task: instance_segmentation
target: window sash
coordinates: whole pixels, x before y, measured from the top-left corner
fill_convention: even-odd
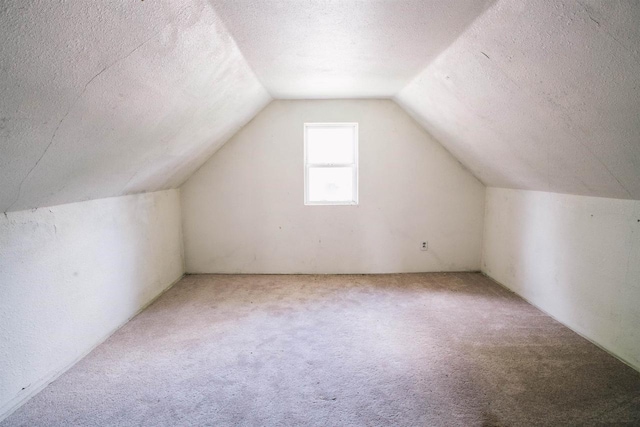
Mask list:
[[[359,185],[358,180],[358,123],[304,123],[304,201],[305,205],[358,205],[358,189]],[[340,126],[353,128],[353,141],[352,145],[353,151],[353,162],[347,163],[308,163],[307,148],[307,132],[310,127],[323,127],[321,126],[333,127]],[[310,183],[309,178],[309,170],[312,168],[351,168],[352,172],[352,189],[351,191],[352,199],[348,201],[315,201],[309,200]]]

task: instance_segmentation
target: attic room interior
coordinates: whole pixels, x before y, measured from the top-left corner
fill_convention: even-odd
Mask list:
[[[561,426],[640,425],[640,3],[635,0],[154,0],[121,2],[5,0],[0,11],[0,426]]]

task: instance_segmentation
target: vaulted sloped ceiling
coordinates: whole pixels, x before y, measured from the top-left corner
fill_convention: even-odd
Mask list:
[[[255,76],[208,2],[203,0],[106,2],[87,0],[61,1],[14,0],[0,3],[0,90],[0,211],[11,211],[76,201],[170,188],[179,185],[223,143],[272,99]]]
[[[234,0],[158,0],[115,2],[44,0],[6,0],[0,6],[0,212],[177,187],[273,98],[393,98],[487,185],[640,200],[640,4],[634,0]]]
[[[472,21],[492,4],[494,0],[211,0],[213,5],[261,81],[275,98],[287,99],[342,98],[385,98],[392,97],[458,37]]]
[[[606,197],[640,199],[640,3],[636,1],[580,0],[502,0],[481,16],[446,50],[397,95],[396,100],[486,185]]]
[[[218,0],[211,1],[264,86],[277,98],[393,97],[486,185],[608,197],[640,199],[640,5],[637,0],[501,0],[496,2],[470,1],[372,1]]]

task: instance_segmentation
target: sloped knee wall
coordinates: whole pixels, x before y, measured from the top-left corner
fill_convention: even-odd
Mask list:
[[[620,200],[529,191],[488,188],[482,271],[571,328],[640,370],[640,231],[640,201]]]
[[[0,419],[44,386],[113,332],[180,277],[183,273],[182,242],[178,190],[82,202],[0,215],[0,361]]]

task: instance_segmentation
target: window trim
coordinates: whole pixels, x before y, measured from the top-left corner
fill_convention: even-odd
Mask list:
[[[329,206],[333,205],[344,206],[354,206],[359,204],[359,161],[358,157],[359,147],[359,130],[357,122],[305,122],[303,126],[304,144],[303,162],[304,172],[304,205],[309,206]],[[307,131],[308,127],[336,127],[336,126],[353,128],[354,132],[354,158],[353,163],[329,163],[313,164],[307,162]],[[309,168],[337,168],[339,167],[348,167],[352,168],[353,178],[353,200],[349,201],[309,201],[308,197],[309,187]]]

